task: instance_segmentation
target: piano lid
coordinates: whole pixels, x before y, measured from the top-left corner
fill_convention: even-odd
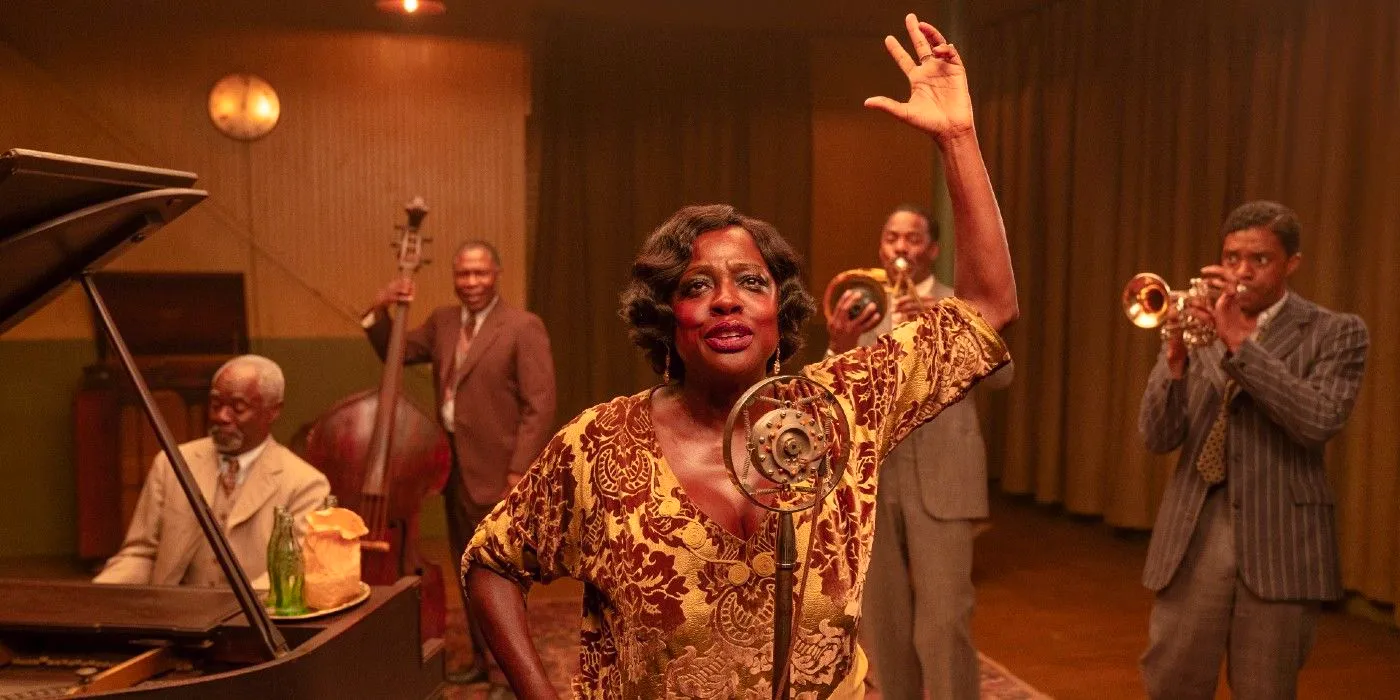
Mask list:
[[[0,221],[11,228],[0,227],[0,333],[5,332],[79,278],[135,387],[178,482],[243,611],[260,636],[269,660],[289,650],[240,566],[191,473],[90,274],[125,249],[205,199],[209,193],[185,187],[196,179],[193,174],[28,151],[11,151],[0,157]]]
[[[207,197],[207,192],[188,188],[198,177],[192,173],[18,149],[0,155],[0,334],[6,332],[59,293],[80,273],[98,268],[155,229],[171,221]]]

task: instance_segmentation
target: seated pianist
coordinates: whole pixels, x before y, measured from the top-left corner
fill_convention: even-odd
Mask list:
[[[266,560],[268,543],[274,527],[274,507],[283,505],[292,513],[300,536],[305,536],[306,514],[322,505],[330,491],[327,477],[271,437],[270,428],[282,409],[285,381],[280,366],[265,357],[244,354],[227,362],[214,374],[208,403],[209,436],[183,444],[179,448],[215,517],[223,528],[232,551],[255,588],[268,589]],[[108,561],[94,583],[211,586],[229,585],[182,491],[165,454],[157,455],[146,479],[121,550]]]

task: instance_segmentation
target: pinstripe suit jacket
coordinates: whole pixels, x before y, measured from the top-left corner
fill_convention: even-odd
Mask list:
[[[1226,450],[1226,488],[1233,508],[1236,561],[1241,579],[1256,595],[1267,600],[1334,600],[1341,596],[1333,497],[1323,466],[1324,443],[1342,428],[1353,406],[1363,372],[1369,340],[1364,322],[1357,316],[1329,311],[1292,293],[1257,341],[1249,340],[1228,357],[1221,341],[1192,353],[1185,378],[1173,381],[1163,352],[1151,374],[1140,408],[1139,427],[1149,450],[1162,453],[1181,447],[1180,458],[1162,500],[1149,548],[1142,582],[1156,592],[1172,582],[1190,541],[1208,489],[1194,466],[1201,446],[1218,412],[1226,378],[1234,378],[1240,389],[1230,405]]]

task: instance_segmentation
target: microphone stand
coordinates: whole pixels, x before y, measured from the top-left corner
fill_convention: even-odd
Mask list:
[[[786,700],[790,694],[790,660],[794,621],[797,546],[793,513],[817,507],[834,488],[838,479],[833,476],[844,470],[849,452],[849,424],[835,396],[826,388],[803,376],[779,375],[762,380],[748,389],[732,409],[726,422],[723,443],[723,459],[732,482],[754,505],[779,514],[775,546],[772,690],[774,700]],[[745,463],[742,477],[737,469],[733,446],[736,429],[743,431]],[[751,464],[770,486],[760,487],[747,480]],[[770,408],[755,421],[749,411],[762,403]]]
[[[774,648],[772,676],[773,698],[777,700],[789,696],[787,688],[791,642],[793,607],[793,582],[797,556],[796,539],[792,511],[779,511],[779,526],[776,542],[776,561],[774,603]]]

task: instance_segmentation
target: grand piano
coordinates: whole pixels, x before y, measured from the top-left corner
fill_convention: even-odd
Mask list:
[[[138,393],[163,449],[230,584],[230,589],[99,585],[80,582],[0,579],[0,700],[87,696],[173,700],[179,698],[431,698],[442,693],[445,655],[442,639],[420,640],[419,580],[408,576],[389,586],[375,587],[366,601],[341,613],[294,623],[272,621],[236,560],[195,483],[90,274],[208,197],[191,173],[15,149],[0,155],[0,335],[7,331],[71,284],[80,284]]]

